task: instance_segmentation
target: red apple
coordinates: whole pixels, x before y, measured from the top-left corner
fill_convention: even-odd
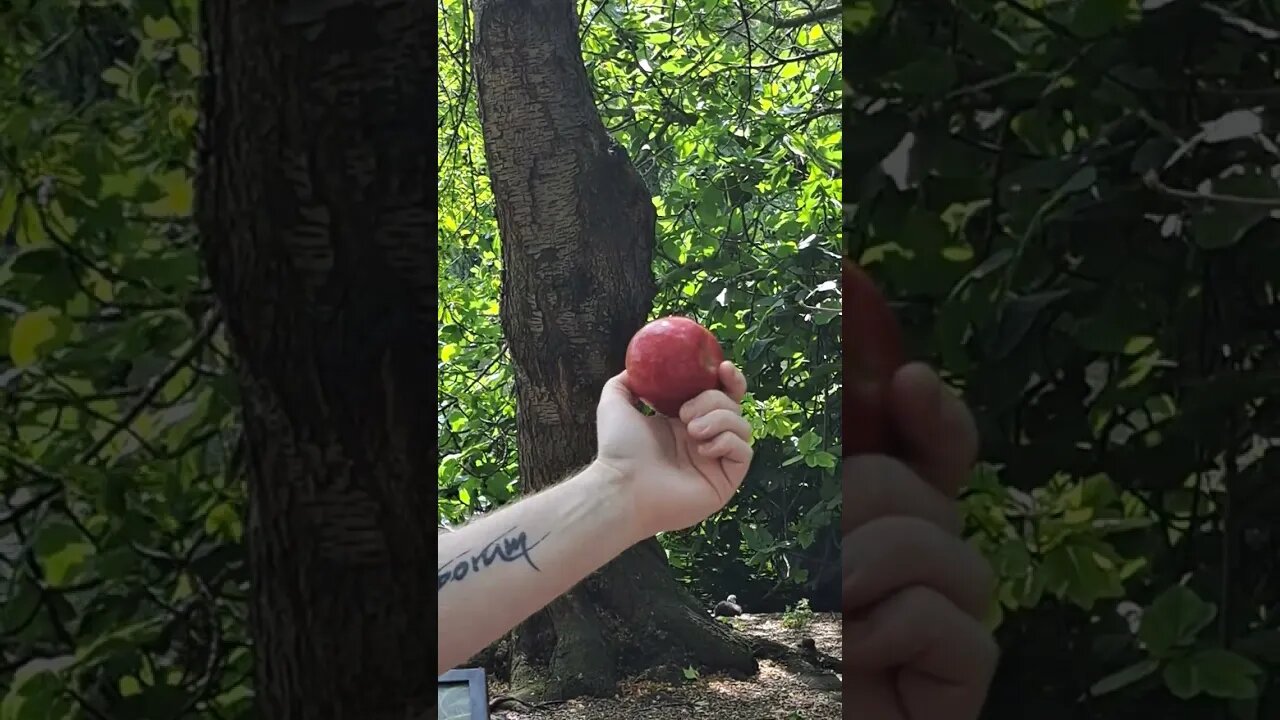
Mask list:
[[[714,335],[695,321],[682,317],[665,317],[650,322],[634,335],[627,348],[625,363],[631,390],[657,412],[670,417],[678,417],[682,405],[704,391],[719,388],[719,366],[724,360],[723,351]]]
[[[895,434],[887,403],[887,394],[890,382],[897,371],[906,361],[901,327],[884,297],[870,277],[846,257],[842,266],[842,343],[844,386],[842,413],[842,448],[844,456],[867,454],[893,454],[896,449]]]

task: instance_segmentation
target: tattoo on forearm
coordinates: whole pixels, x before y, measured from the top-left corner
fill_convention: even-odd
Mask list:
[[[438,592],[451,582],[458,582],[498,562],[508,563],[523,560],[536,571],[541,571],[530,557],[530,551],[544,540],[550,533],[545,534],[536,541],[530,543],[526,532],[522,531],[517,532],[517,528],[513,527],[498,536],[474,554],[469,549],[438,566]]]

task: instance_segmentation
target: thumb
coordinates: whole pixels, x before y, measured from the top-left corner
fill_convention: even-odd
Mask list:
[[[743,373],[731,362],[726,360],[720,364],[718,371],[720,382],[725,393],[735,402],[740,403],[745,396],[747,389],[747,382]]]
[[[629,387],[627,370],[623,371],[607,380],[602,388],[599,406],[603,408],[607,405],[623,405],[634,408],[637,403],[638,399]]]
[[[901,369],[891,383],[891,407],[897,427],[907,446],[908,458],[927,480],[948,496],[955,497],[961,489],[978,454],[979,440],[973,416],[960,398],[949,389],[932,369],[920,363],[914,363]]]

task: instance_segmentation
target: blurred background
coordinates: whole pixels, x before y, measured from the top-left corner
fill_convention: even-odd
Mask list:
[[[1005,654],[985,718],[1129,718],[1272,718],[1280,712],[1275,676],[1280,663],[1280,483],[1280,304],[1276,294],[1280,269],[1280,130],[1275,112],[1280,96],[1280,7],[1272,2],[1093,2],[1089,0],[917,3],[866,0],[844,3],[846,247],[891,294],[911,335],[914,355],[938,364],[979,414],[985,459],[966,499],[969,535],[992,560],[1001,582],[992,621]]]

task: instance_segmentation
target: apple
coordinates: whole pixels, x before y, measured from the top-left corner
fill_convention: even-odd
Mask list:
[[[724,360],[722,348],[712,333],[691,319],[673,316],[653,320],[638,331],[629,342],[625,360],[629,386],[636,395],[656,411],[669,417],[678,417],[680,409],[685,403],[705,391],[719,388],[719,366]]]
[[[883,295],[869,276],[848,258],[843,258],[842,265],[842,343],[844,386],[842,410],[842,452],[845,457],[864,454],[893,454],[897,448],[892,420],[887,403],[887,394],[892,378],[906,361],[901,327]]]

